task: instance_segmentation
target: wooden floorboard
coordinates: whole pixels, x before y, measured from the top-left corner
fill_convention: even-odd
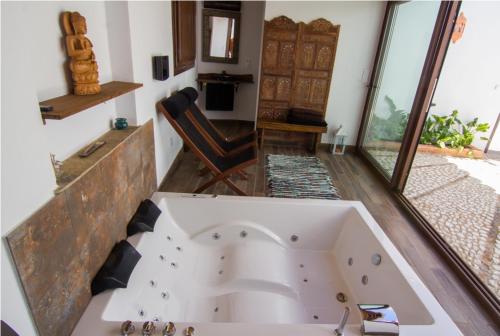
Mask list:
[[[456,275],[420,232],[415,227],[380,181],[359,157],[353,154],[335,156],[323,149],[316,155],[323,160],[344,200],[360,200],[366,207],[404,257],[413,268],[465,335],[478,336],[493,336],[500,335],[496,328],[495,323],[485,312]],[[265,196],[266,189],[264,163],[266,153],[267,154],[312,155],[306,151],[306,144],[295,146],[285,146],[269,143],[260,151],[258,164],[246,170],[249,176],[248,182],[235,177],[231,179],[251,196]],[[208,177],[199,177],[197,171],[201,167],[200,162],[190,151],[183,155],[179,165],[160,188],[160,191],[191,193],[198,186],[207,181]],[[216,122],[217,125],[228,137],[239,134],[252,126],[231,122]],[[209,194],[234,195],[234,192],[221,182],[203,192]]]

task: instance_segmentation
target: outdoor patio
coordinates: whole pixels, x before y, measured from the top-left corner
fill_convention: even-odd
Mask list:
[[[434,228],[492,291],[496,296],[500,298],[500,161],[489,159],[482,160],[444,156],[433,154],[417,152],[410,173],[405,189],[404,194]],[[369,151],[388,173],[392,170],[397,156],[397,152],[377,150]]]

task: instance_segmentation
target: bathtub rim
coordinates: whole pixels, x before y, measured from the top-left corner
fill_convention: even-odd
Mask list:
[[[416,294],[433,319],[434,323],[425,325],[400,325],[400,335],[413,336],[432,333],[443,335],[463,335],[458,328],[427,287],[391,241],[366,208],[361,201],[307,199],[300,199],[257,197],[201,194],[162,192],[155,192],[150,199],[160,206],[162,200],[176,198],[187,198],[231,200],[262,203],[276,203],[304,205],[308,204],[341,206],[355,209],[382,247],[391,257],[409,286]],[[257,324],[224,322],[192,323],[200,336],[204,330],[205,335],[217,333],[237,333],[242,336],[259,334],[278,335],[287,335],[291,333],[301,335],[300,329],[304,331],[304,335],[331,335],[331,331],[336,327],[338,317],[332,317],[332,324]],[[113,291],[108,291],[93,297],[87,308],[75,327],[72,335],[77,336],[93,333],[104,335],[117,335],[122,322],[102,320],[102,316],[112,296]],[[345,330],[346,336],[353,335],[359,335],[359,324],[349,324]],[[175,324],[179,332],[192,324],[180,322]],[[140,240],[141,235],[137,235],[131,238]],[[136,321],[136,328],[140,323]]]

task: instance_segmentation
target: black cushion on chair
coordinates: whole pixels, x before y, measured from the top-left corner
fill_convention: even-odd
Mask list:
[[[161,101],[162,105],[182,129],[187,136],[204,156],[208,158],[219,170],[223,171],[224,168],[221,157],[216,153],[208,142],[192,122],[188,118],[186,114],[189,104],[188,98],[178,92],[170,97]]]
[[[247,135],[240,138],[234,140],[229,143],[228,147],[230,148],[229,150],[237,148],[240,146],[256,141],[256,133],[254,132],[250,133],[247,134]]]
[[[194,103],[198,97],[198,93],[196,89],[192,87],[187,87],[179,91],[181,94],[185,95],[188,99],[190,103]]]
[[[235,155],[224,157],[217,154],[205,137],[201,134],[193,123],[186,114],[189,101],[184,95],[177,93],[168,98],[161,101],[162,105],[171,116],[198,150],[215,166],[222,172],[256,157],[255,150],[251,147]]]
[[[211,124],[203,113],[199,109],[195,102],[198,96],[198,92],[194,88],[190,87],[186,87],[178,92],[182,94],[189,100],[190,104],[189,108],[193,116],[200,125],[210,136],[217,144],[219,147],[228,152],[239,147],[240,146],[255,141],[255,134],[253,133],[247,135],[247,136],[240,138],[236,141],[228,141],[220,135],[217,131]]]
[[[161,103],[168,113],[175,119],[180,115],[184,113],[188,108],[189,104],[189,101],[184,95],[180,94],[174,94],[168,98],[161,101]]]

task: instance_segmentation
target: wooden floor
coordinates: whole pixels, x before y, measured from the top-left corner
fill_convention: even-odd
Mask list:
[[[361,159],[353,154],[347,154],[343,156],[334,156],[324,150],[317,154],[326,165],[343,199],[362,201],[372,215],[408,262],[413,268],[465,335],[489,336],[500,335],[494,321],[482,311],[479,305],[457,277],[427,241],[413,225],[381,183]],[[207,181],[207,177],[199,177],[197,173],[200,163],[190,151],[182,154],[181,159],[173,167],[164,183],[160,187],[160,191],[179,192],[192,192],[198,186]],[[304,148],[272,145],[265,145],[263,149],[259,154],[259,161],[257,165],[248,169],[249,177],[247,182],[236,177],[232,180],[250,195],[257,196],[265,196],[265,184],[264,161],[265,154],[311,155]],[[236,135],[250,127],[228,122],[220,122],[216,125],[228,136]],[[204,192],[210,194],[221,194],[234,195],[234,191],[220,183]],[[428,335],[432,336],[445,336],[443,335]]]

